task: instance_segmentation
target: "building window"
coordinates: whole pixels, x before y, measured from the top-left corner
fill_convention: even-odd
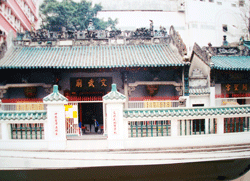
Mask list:
[[[31,21],[34,22],[35,21],[34,16],[35,15],[31,14]]]
[[[239,0],[239,7],[244,7],[245,3],[245,1],[243,0]]]
[[[32,0],[32,1],[35,6],[37,2],[35,1],[37,0]]]
[[[227,25],[222,25],[222,28],[223,32],[227,32],[228,30],[228,29]]]
[[[20,27],[20,20],[18,19],[16,19],[16,24],[19,29]]]
[[[10,16],[11,14],[11,9],[9,8],[7,8],[7,15]]]
[[[234,3],[230,4],[233,6],[231,7],[236,7],[236,4]]]
[[[214,1],[215,0],[210,0],[208,1],[213,3]]]
[[[28,12],[28,5],[25,4],[24,7],[25,7],[25,11]]]
[[[2,4],[2,12],[5,12],[5,4]]]

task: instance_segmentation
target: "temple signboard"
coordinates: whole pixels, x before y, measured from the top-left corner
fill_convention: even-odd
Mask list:
[[[112,77],[78,77],[76,78],[72,78],[70,79],[71,91],[77,92],[82,91],[100,91],[104,91],[108,92],[110,89],[111,91]]]
[[[222,92],[229,94],[247,93],[248,93],[250,89],[249,84],[245,83],[229,83],[227,84],[222,84]]]
[[[217,49],[217,54],[226,55],[231,55],[238,54],[239,53],[239,49],[236,47],[220,47],[218,48]]]
[[[37,102],[33,104],[28,101],[17,101],[16,108],[16,110],[21,111],[28,110],[26,111],[37,110],[44,110],[44,104],[41,102]]]

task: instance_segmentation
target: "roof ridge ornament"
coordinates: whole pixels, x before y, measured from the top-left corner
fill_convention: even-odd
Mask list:
[[[61,94],[60,94],[58,89],[58,85],[54,85],[53,88],[53,93],[50,94],[43,99],[44,102],[53,102],[57,101],[56,102],[62,101],[64,102],[69,100]]]
[[[111,93],[110,91],[107,95],[103,96],[103,100],[124,100],[124,101],[126,100],[126,96],[117,91],[117,87],[116,84],[112,84]]]
[[[173,44],[178,50],[179,53],[183,58],[186,54],[187,56],[187,49],[185,44],[183,40],[178,31],[176,31],[173,25],[170,27],[169,34],[169,40],[168,38],[169,43]]]

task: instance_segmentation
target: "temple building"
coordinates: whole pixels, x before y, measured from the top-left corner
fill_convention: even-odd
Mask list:
[[[93,31],[90,24],[89,29],[84,32],[77,32],[73,34],[65,31],[60,34],[44,31],[31,32],[18,36],[14,42],[7,42],[13,44],[4,55],[0,62],[1,71],[5,76],[1,77],[0,96],[3,102],[19,102],[28,101],[31,99],[38,101],[52,91],[52,85],[57,84],[61,93],[70,99],[72,106],[71,113],[67,114],[75,128],[79,123],[91,125],[95,117],[102,125],[105,116],[105,112],[102,100],[102,97],[110,91],[112,82],[117,84],[117,90],[127,96],[126,107],[134,107],[129,101],[145,101],[141,103],[141,107],[153,107],[155,106],[144,102],[153,100],[164,101],[173,101],[160,106],[163,107],[176,107],[180,96],[184,95],[183,80],[185,66],[190,63],[185,60],[186,48],[179,34],[171,27],[168,35],[164,30],[141,30],[121,32]]]
[[[249,42],[242,39],[237,46],[229,45],[225,36],[222,47],[213,47],[210,43],[208,47],[200,48],[198,44],[194,44],[194,48],[191,57],[187,58],[187,49],[179,34],[172,25],[168,34],[164,29],[154,30],[152,21],[149,29],[142,28],[135,31],[111,31],[95,30],[91,22],[87,30],[76,32],[64,31],[57,33],[44,30],[27,32],[18,36],[13,42],[9,41],[10,48],[1,54],[0,67],[2,72],[5,76],[1,77],[0,96],[1,100],[6,103],[33,102],[42,102],[42,98],[50,93],[54,84],[58,85],[60,91],[69,101],[69,105],[65,107],[67,122],[67,128],[72,128],[67,130],[67,134],[78,134],[78,126],[80,122],[88,132],[93,132],[93,120],[97,119],[101,126],[105,125],[106,112],[102,97],[111,91],[111,84],[115,83],[119,92],[126,95],[125,108],[155,108],[178,107],[210,107],[231,104],[240,105],[249,103],[249,74],[248,70],[249,52]],[[193,131],[205,131],[206,124],[204,119],[193,123]]]
[[[249,0],[217,0],[219,1],[211,0],[158,0],[157,2],[153,0],[147,0],[146,2],[142,0],[137,0],[135,4],[133,0],[119,1],[105,0],[94,0],[93,2],[97,3],[101,2],[104,8],[98,13],[98,17],[106,20],[110,17],[113,19],[117,18],[119,22],[116,28],[123,30],[129,30],[144,27],[148,27],[147,23],[149,19],[153,20],[155,28],[159,29],[160,26],[164,26],[168,30],[172,24],[180,34],[187,47],[188,55],[192,52],[194,43],[198,43],[200,47],[207,46],[208,42],[210,42],[215,46],[220,46],[225,34],[230,43],[237,42],[243,36],[245,40],[249,39],[249,27],[248,29],[249,21],[248,22],[249,14]],[[129,20],[135,17],[137,18],[133,21]]]
[[[96,168],[106,167],[116,169],[122,165],[128,168],[140,165],[137,170],[145,169],[145,166],[158,165],[150,174],[147,169],[140,175],[144,178],[152,173],[158,174],[163,165],[173,165],[175,178],[182,174],[186,179],[186,174],[192,175],[191,179],[216,180],[234,179],[249,171],[250,115],[249,97],[250,93],[249,81],[250,57],[249,42],[242,39],[236,44],[230,44],[225,36],[221,46],[214,46],[210,43],[205,47],[201,47],[195,42],[190,58],[180,35],[172,25],[167,34],[166,29],[155,30],[151,21],[149,29],[140,28],[134,31],[122,31],[118,30],[106,31],[95,30],[91,22],[88,29],[84,31],[73,32],[64,30],[60,32],[50,32],[46,30],[31,31],[24,34],[20,33],[14,41],[7,39],[8,50],[0,53],[0,70],[2,74],[0,81],[0,144],[3,162],[0,166],[5,169],[19,169]],[[191,164],[183,170],[175,169],[184,163],[203,163],[195,169]],[[88,178],[112,178],[87,172]],[[126,178],[118,175],[111,174],[113,179]],[[163,175],[169,180],[169,173]],[[21,152],[21,160],[16,151]],[[96,119],[100,123],[97,127]],[[107,175],[105,170],[102,175]]]
[[[190,61],[191,65],[189,71],[189,85],[190,91],[198,86],[203,88],[210,81],[210,87],[215,87],[215,92],[216,98],[234,98],[231,103],[239,105],[249,104],[249,81],[250,83],[249,74],[249,62],[250,58],[249,41],[240,40],[238,45],[234,45],[230,46],[226,40],[224,40],[223,45],[218,47],[219,46],[213,46],[210,44],[206,47],[200,48],[196,43],[194,46],[193,53]],[[215,106],[230,104],[227,100],[215,102]],[[204,78],[205,77],[209,78],[209,81],[205,81]],[[193,78],[196,73],[197,75],[195,79]]]
[[[187,106],[194,107],[209,107],[246,105],[250,103],[249,95],[250,97],[250,79],[249,66],[250,56],[249,41],[240,40],[238,45],[230,46],[224,36],[224,40],[222,46],[213,46],[210,42],[207,47],[202,48],[197,44],[195,42],[190,62],[188,81],[188,95],[187,99],[189,103]],[[237,124],[232,125],[232,119],[226,118],[228,119],[224,119],[224,133],[244,131],[244,127],[245,123],[243,118],[234,118],[237,120]],[[204,131],[204,127],[208,127],[205,122],[205,120],[201,120],[201,126]]]

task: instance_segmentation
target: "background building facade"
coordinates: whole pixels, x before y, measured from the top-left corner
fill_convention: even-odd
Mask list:
[[[1,0],[0,3],[0,42],[3,42],[11,31],[13,32],[14,36],[16,36],[18,32],[23,32],[27,31],[36,30],[37,29],[38,15],[38,5],[37,1],[33,0],[15,0],[9,1],[5,0]]]
[[[160,29],[160,27],[165,27],[168,31],[172,24],[180,34],[187,47],[188,54],[190,55],[195,42],[199,44],[201,47],[206,46],[210,43],[214,46],[221,46],[223,41],[223,36],[226,36],[228,43],[237,43],[242,36],[245,40],[249,39],[249,0],[169,0],[165,1],[161,0],[156,1],[150,0],[145,1],[139,0],[130,0],[126,1],[122,0],[117,1],[107,0],[93,0],[92,3],[95,4],[101,3],[103,7],[101,11],[98,13],[98,17],[106,20],[110,17],[113,19],[118,19],[117,29],[124,31],[127,30],[133,30],[144,27],[149,29],[150,23],[149,19],[153,21],[154,29]],[[39,4],[43,2],[42,0],[37,1],[31,0],[19,0],[9,1],[1,0],[1,9],[0,7],[1,16],[0,29],[2,33],[0,31],[0,40],[3,41],[5,32],[6,35],[11,29],[15,35],[17,31],[31,30],[32,28],[39,29],[39,23],[38,10]],[[78,2],[81,0],[76,0],[74,1]]]
[[[98,17],[106,19],[109,17],[114,18],[118,18],[118,22],[117,29],[126,30],[144,27],[149,27],[149,20],[153,20],[155,29],[157,29],[161,26],[165,27],[168,30],[172,24],[180,34],[187,46],[188,52],[190,53],[195,42],[202,46],[207,46],[209,42],[214,46],[221,46],[223,41],[223,36],[225,35],[229,43],[238,42],[242,36],[245,40],[249,38],[249,0],[187,0],[159,1],[152,1],[148,0],[146,4],[139,1],[109,1],[109,3],[99,0],[95,0],[94,3],[102,3],[103,7],[103,11],[99,12]]]

